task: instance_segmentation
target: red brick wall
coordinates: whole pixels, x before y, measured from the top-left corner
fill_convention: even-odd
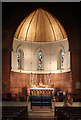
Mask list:
[[[72,76],[71,72],[66,72],[68,73],[63,73],[53,74],[52,77],[52,85],[54,85],[54,88],[60,88],[60,90],[66,91],[68,89],[69,92],[73,91],[72,90],[72,78],[71,80]]]
[[[79,70],[80,66],[80,62],[79,61],[80,58],[79,55],[80,57],[79,53],[80,55],[79,50],[73,50],[72,55],[72,66],[73,80],[72,89],[73,93],[77,94],[81,94],[80,91],[80,89],[77,90],[76,87],[76,82],[79,81],[80,81],[80,70],[79,72],[80,68]]]
[[[22,88],[26,87],[29,88],[29,81],[28,83],[30,76],[29,74],[21,73],[11,72],[10,81],[10,92],[13,94],[18,94],[20,92],[22,95]]]
[[[10,82],[11,80],[10,85],[11,92],[15,94],[16,93],[17,95],[19,91],[20,92],[22,93],[22,88],[26,86],[28,89],[30,86],[30,74],[20,73],[15,72],[11,72],[11,75],[10,79],[11,77]],[[61,90],[66,91],[67,88],[70,93],[72,90],[72,85],[71,76],[71,72],[67,72],[69,73],[61,73],[55,74],[51,74],[51,84],[50,85],[52,86],[49,86],[55,88],[53,89],[59,88]],[[44,76],[45,75],[41,74],[42,79],[41,80],[44,84]],[[40,75],[37,76],[38,80],[37,82],[39,85],[40,79]]]
[[[2,83],[4,83],[5,81],[6,85],[5,89],[2,89],[3,94],[5,94],[9,92],[10,92],[10,80],[9,82],[10,75],[10,54],[8,49],[3,49],[2,54]]]

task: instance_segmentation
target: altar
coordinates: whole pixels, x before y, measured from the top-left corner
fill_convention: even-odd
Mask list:
[[[29,92],[30,96],[53,96],[54,90],[53,88],[29,88]]]

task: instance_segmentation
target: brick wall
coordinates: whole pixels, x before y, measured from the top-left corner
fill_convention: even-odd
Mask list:
[[[2,89],[3,94],[5,94],[9,92],[10,92],[10,54],[8,49],[3,49],[2,54],[2,83],[4,84],[5,82],[5,88]],[[4,86],[4,85],[3,84],[3,86]]]
[[[73,50],[72,55],[72,70],[73,78],[72,89],[73,93],[77,94],[81,94],[80,92],[81,88],[81,87],[80,85],[80,89],[76,89],[76,82],[79,81],[80,83],[80,68],[79,70],[80,66],[80,63],[79,58],[80,60],[80,55],[78,54],[80,54],[79,50]]]
[[[22,89],[23,87],[27,87],[28,89],[27,89],[29,93],[29,88],[30,86],[31,88],[30,83],[30,74],[20,73],[15,72],[11,72],[10,82],[11,80],[10,85],[10,89],[12,93],[17,94],[20,92],[22,93]],[[69,73],[61,73],[55,74],[51,74],[51,81],[50,85],[52,86],[49,86],[55,88],[53,89],[59,88],[61,90],[66,91],[67,88],[70,93],[72,90],[72,85],[71,76],[71,72],[67,72]],[[44,76],[45,75],[41,74],[42,79],[41,80],[43,83],[44,84],[45,84],[44,77]],[[37,75],[37,79],[38,79],[37,83],[38,85],[40,81],[40,75]],[[33,82],[34,84],[34,80],[35,80],[34,78]]]

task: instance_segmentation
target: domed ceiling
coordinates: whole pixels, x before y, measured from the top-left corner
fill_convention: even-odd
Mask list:
[[[37,10],[32,13],[27,17],[23,20],[17,29],[15,33],[14,38],[19,39],[17,40],[22,40],[32,42],[52,42],[65,39],[66,38],[67,38],[66,32],[65,31],[63,27],[60,23],[56,18],[46,11],[42,9],[39,9]]]

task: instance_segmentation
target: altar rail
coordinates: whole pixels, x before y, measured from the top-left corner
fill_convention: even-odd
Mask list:
[[[52,97],[50,96],[51,97],[47,96],[30,96],[29,101],[30,99],[31,105],[31,110],[33,106],[40,106],[41,110],[44,106],[49,106],[50,108],[51,109],[52,109],[52,105],[51,101]]]

